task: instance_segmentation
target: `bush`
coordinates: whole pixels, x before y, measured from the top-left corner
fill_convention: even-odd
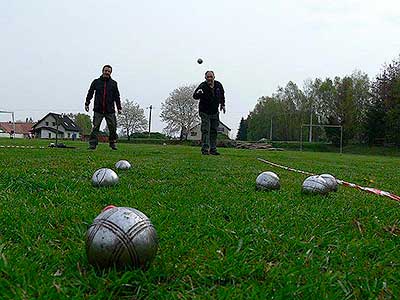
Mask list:
[[[133,139],[147,138],[154,139],[161,139],[166,140],[167,138],[168,137],[164,134],[158,132],[154,132],[150,133],[150,138],[148,132],[143,132],[141,133],[134,133],[130,135],[130,138]]]
[[[302,146],[303,150],[309,151],[320,152],[325,152],[338,151],[338,148],[337,148],[330,144],[324,143],[315,143],[303,142]],[[300,150],[300,142],[298,141],[273,141],[271,143],[274,148],[281,148],[289,150]]]

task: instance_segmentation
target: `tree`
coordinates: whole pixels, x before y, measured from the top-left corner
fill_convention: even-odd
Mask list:
[[[190,129],[199,122],[198,109],[198,101],[192,98],[196,85],[189,85],[187,86],[182,86],[175,89],[171,92],[169,96],[162,105],[160,117],[162,121],[166,122],[168,125],[163,129],[170,135],[179,134],[181,140],[186,140]]]
[[[248,128],[247,120],[242,117],[240,122],[239,129],[237,135],[236,140],[246,141],[247,139],[247,126]]]
[[[372,85],[371,91],[372,95],[371,104],[369,108],[368,115],[366,122],[369,143],[374,143],[376,138],[384,138],[386,142],[400,145],[400,55],[397,60],[393,60],[390,64],[384,64],[382,72],[376,78]],[[383,131],[379,134],[373,127],[379,128]],[[380,118],[376,117],[376,114],[379,114]]]
[[[261,97],[258,101],[253,111],[249,115],[247,119],[248,126],[247,133],[248,140],[258,140],[262,138],[272,138],[275,140],[298,140],[300,133],[300,126],[305,120],[305,110],[309,110],[308,100],[302,91],[298,87],[296,84],[290,81],[285,87],[278,87],[277,91],[270,97]]]
[[[365,141],[364,125],[366,121],[367,116],[368,108],[371,104],[371,86],[369,78],[367,74],[356,70],[351,74],[351,78],[353,83],[353,92],[354,102],[356,107],[355,116],[354,134],[355,139],[359,142]]]
[[[66,115],[71,118],[81,130],[80,129],[80,134],[83,135],[89,135],[91,131],[92,127],[92,124],[91,119],[89,115],[80,113],[74,114],[71,113]]]
[[[284,124],[284,118],[285,110],[282,102],[277,99],[273,97],[266,97],[262,96],[264,97],[259,98],[255,107],[253,111],[248,114],[247,121],[247,136],[248,140],[258,140],[262,138],[269,138],[271,131],[271,118],[273,121],[273,138],[276,140],[284,139],[284,137],[286,130],[282,124]]]
[[[139,105],[133,101],[126,99],[122,104],[123,109],[121,114],[118,114],[117,117],[118,126],[122,129],[122,132],[126,135],[129,141],[132,133],[140,131],[143,131],[147,129],[147,119],[145,118],[144,111]]]

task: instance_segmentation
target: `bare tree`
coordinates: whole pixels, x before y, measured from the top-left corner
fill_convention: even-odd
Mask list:
[[[130,139],[130,135],[135,132],[147,130],[147,122],[146,118],[144,114],[144,110],[138,104],[133,101],[126,99],[122,104],[123,109],[121,114],[117,115],[118,126],[122,129],[123,133],[127,135],[129,141]]]
[[[172,91],[169,96],[162,105],[160,117],[168,125],[163,129],[170,135],[179,133],[181,140],[186,140],[190,129],[199,122],[198,109],[198,101],[193,99],[192,96],[197,85],[188,85],[179,87]]]

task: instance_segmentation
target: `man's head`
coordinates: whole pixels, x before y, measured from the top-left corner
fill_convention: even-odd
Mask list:
[[[105,65],[104,67],[103,65],[102,72],[103,77],[108,78],[110,78],[110,76],[112,72],[112,67],[109,65]]]
[[[214,82],[215,76],[213,71],[207,71],[205,74],[205,78],[208,84],[213,84]]]

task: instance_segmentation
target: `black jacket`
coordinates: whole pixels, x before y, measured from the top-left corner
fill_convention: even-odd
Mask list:
[[[94,107],[92,111],[100,113],[115,113],[115,103],[118,110],[121,110],[120,94],[118,89],[117,82],[110,78],[105,78],[101,76],[92,82],[87,94],[85,105],[89,105],[95,91]]]
[[[208,85],[206,81],[204,81],[197,87],[193,95],[193,99],[200,99],[199,106],[199,111],[208,114],[214,114],[218,113],[218,108],[220,104],[225,105],[225,101],[224,90],[222,84],[218,81],[214,81],[214,87],[213,89]],[[198,91],[201,89],[203,93],[199,95]]]

